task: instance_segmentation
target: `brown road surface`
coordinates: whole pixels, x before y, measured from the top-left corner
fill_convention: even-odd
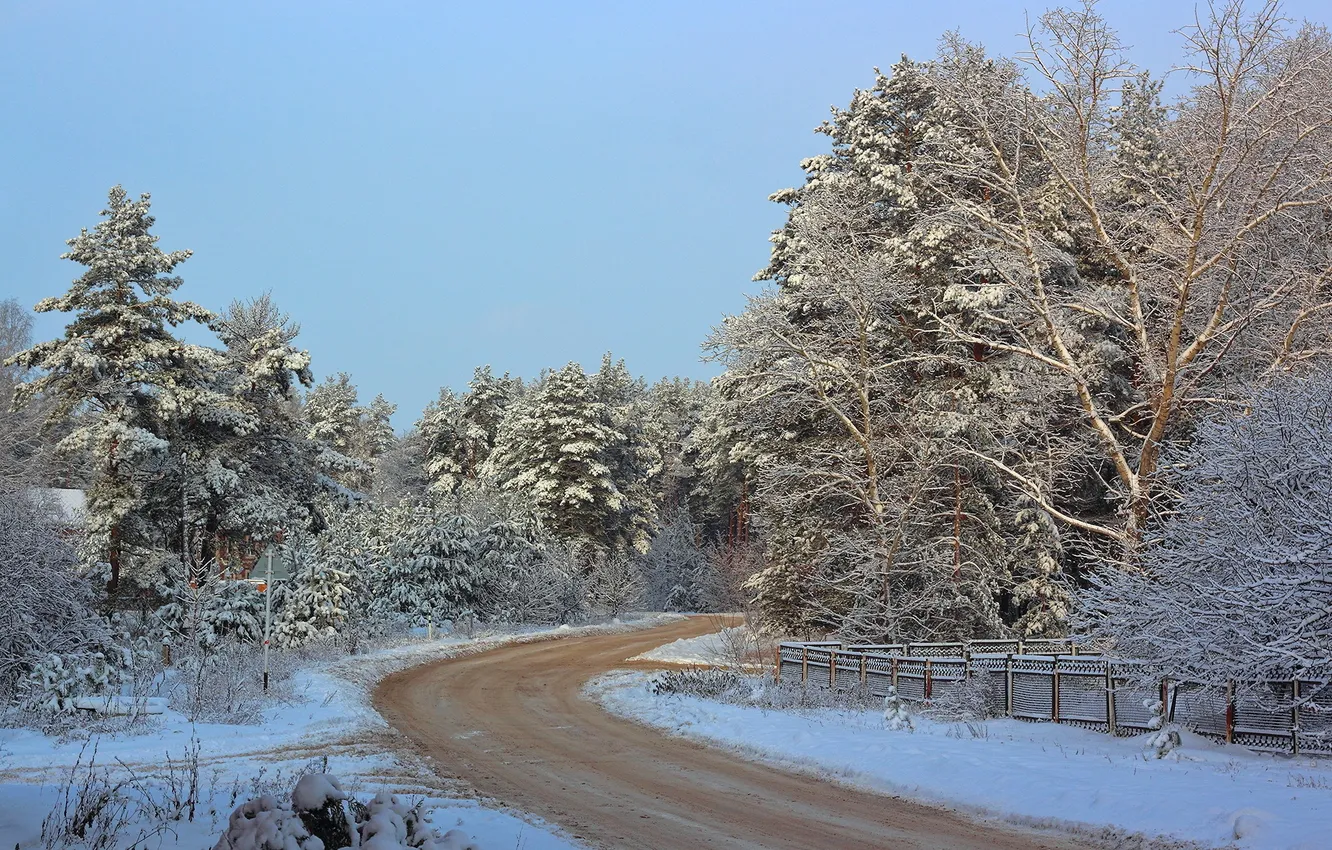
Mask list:
[[[662,850],[789,848],[793,850],[855,850],[859,848],[942,850],[1067,850],[1084,845],[1060,838],[977,823],[954,813],[847,788],[741,759],[734,755],[661,734],[641,725],[614,717],[579,695],[584,682],[641,652],[670,641],[715,631],[715,621],[701,617],[633,633],[570,638],[509,646],[474,655],[421,666],[389,676],[375,691],[374,704],[385,718],[436,763],[441,774],[462,777],[484,795],[562,826],[571,834],[596,847]]]

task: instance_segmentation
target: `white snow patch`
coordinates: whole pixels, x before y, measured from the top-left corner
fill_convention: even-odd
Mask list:
[[[727,633],[743,632],[743,627],[733,627],[714,633],[688,638],[683,638],[642,653],[630,660],[710,666],[728,663],[727,642]]]

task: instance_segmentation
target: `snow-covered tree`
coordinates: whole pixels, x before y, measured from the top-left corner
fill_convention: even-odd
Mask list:
[[[224,360],[210,378],[223,405],[197,411],[176,421],[171,432],[173,457],[179,459],[182,495],[170,497],[185,507],[184,527],[190,537],[181,548],[197,567],[228,555],[227,541],[245,547],[250,541],[274,541],[282,531],[298,532],[311,526],[318,497],[327,490],[320,478],[321,445],[309,437],[299,411],[298,387],[311,385],[310,356],[292,345],[300,329],[267,295],[250,301],[236,301],[213,323],[224,346]]]
[[[328,477],[353,491],[362,492],[368,488],[373,469],[368,451],[372,450],[371,441],[366,439],[365,409],[358,404],[358,391],[346,372],[327,378],[312,389],[305,397],[304,413],[308,426],[308,437],[324,447],[320,457],[321,466]],[[383,431],[378,425],[375,431]]]
[[[342,568],[335,558],[319,551],[313,538],[305,537],[289,544],[288,551],[292,559],[293,568],[290,580],[283,588],[282,607],[273,627],[273,639],[281,646],[299,646],[316,639],[335,636],[345,631],[354,616],[357,576]]]
[[[1091,588],[1082,592],[1077,621],[1119,655],[1141,661],[1156,675],[1222,686],[1230,680],[1245,688],[1267,681],[1332,678],[1332,589],[1327,580],[1332,571],[1332,380],[1325,375],[1306,379],[1282,379],[1257,393],[1245,409],[1223,409],[1201,423],[1191,443],[1172,445],[1163,458],[1164,484],[1178,493],[1176,502],[1148,527],[1144,547],[1132,568],[1107,568],[1093,576]]]
[[[474,612],[484,589],[475,548],[475,527],[466,516],[439,514],[425,507],[412,508],[404,507],[395,511],[389,519],[392,524],[391,535],[370,589],[373,610],[379,617],[405,620],[415,625],[439,624]]]
[[[700,529],[682,512],[677,514],[661,528],[640,560],[640,568],[643,576],[645,604],[649,610],[680,611],[717,611],[719,578],[715,572],[716,564],[700,538]]]
[[[611,616],[615,617],[642,604],[644,585],[638,562],[626,555],[602,552],[598,554],[587,572],[587,582],[590,603]]]
[[[574,362],[547,375],[531,395],[517,406],[506,420],[487,467],[502,489],[526,495],[545,528],[563,541],[582,541],[601,548],[625,548],[628,542],[623,520],[627,504],[613,477],[607,452],[623,438],[612,427],[606,404],[599,400],[582,368]]]
[[[76,572],[76,554],[59,533],[52,507],[22,493],[0,491],[0,581],[5,588],[5,603],[0,618],[0,699],[12,698],[19,683],[33,671],[35,665],[55,657],[76,664],[80,656],[89,656],[112,639],[107,622],[94,611],[93,591],[88,582]]]
[[[36,373],[18,386],[15,400],[21,404],[41,395],[51,399],[50,420],[59,422],[77,414],[75,427],[60,445],[66,451],[85,450],[97,458],[97,475],[88,493],[89,541],[110,566],[109,589],[115,590],[120,582],[122,554],[126,547],[150,543],[156,532],[140,517],[148,484],[157,474],[167,452],[167,423],[198,410],[214,407],[218,401],[202,377],[217,366],[218,355],[205,348],[180,341],[170,329],[180,324],[211,322],[212,314],[197,305],[171,298],[183,281],[172,272],[191,255],[189,251],[164,252],[158,247],[147,193],[134,202],[119,186],[112,188],[102,222],[71,240],[65,257],[87,268],[65,295],[39,301],[36,311],[74,314],[61,338],[38,344],[12,357],[9,363]]]
[[[1160,86],[1133,67],[1118,36],[1092,5],[1048,11],[1033,27],[1021,62],[986,56],[982,48],[949,35],[927,75],[937,126],[918,143],[912,178],[930,205],[912,222],[912,239],[925,242],[945,234],[958,244],[958,278],[946,293],[954,312],[940,315],[945,331],[956,340],[1022,360],[1059,394],[1051,398],[1086,447],[1084,480],[1113,482],[1089,505],[1085,488],[1057,488],[981,446],[976,453],[1036,505],[1068,528],[1104,541],[1122,557],[1132,547],[1157,498],[1161,451],[1220,399],[1238,401],[1237,388],[1275,366],[1322,361],[1332,352],[1332,314],[1326,309],[1327,231],[1324,211],[1332,200],[1332,35],[1318,27],[1289,28],[1277,2],[1254,6],[1214,4],[1182,30],[1188,55],[1180,79],[1193,87],[1168,110],[1160,101]]]

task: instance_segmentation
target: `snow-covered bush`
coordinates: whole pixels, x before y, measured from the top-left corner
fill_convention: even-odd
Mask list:
[[[72,711],[75,698],[109,693],[119,681],[118,668],[110,662],[102,652],[85,652],[61,655],[53,653],[33,662],[27,680],[21,684],[21,704],[25,710],[44,713]]]
[[[1220,686],[1233,680],[1238,688],[1261,690],[1260,683],[1295,678],[1322,680],[1332,678],[1332,587],[1327,580],[1332,564],[1332,377],[1282,381],[1256,393],[1248,412],[1223,412],[1200,424],[1191,445],[1168,451],[1164,468],[1179,495],[1177,506],[1148,530],[1143,551],[1132,569],[1106,569],[1092,577],[1092,587],[1082,593],[1079,619],[1085,629],[1111,646],[1116,654],[1142,662],[1145,674]]]
[[[0,493],[0,584],[4,589],[5,605],[0,617],[0,699],[9,704],[21,686],[29,690],[34,682],[68,682],[70,678],[52,667],[68,670],[91,666],[92,655],[111,644],[111,633],[106,621],[94,611],[94,596],[91,584],[76,572],[76,553],[60,536],[47,510],[22,493]],[[59,659],[59,665],[51,661],[53,656]],[[52,695],[61,696],[58,688]]]
[[[361,850],[480,850],[467,835],[456,829],[442,834],[431,825],[422,800],[410,805],[384,791],[364,804],[344,792],[337,777],[327,774],[311,774],[301,777],[292,792],[290,803],[280,801],[271,795],[264,795],[240,805],[230,817],[227,829],[216,843],[214,850],[341,850],[346,847]]]
[[[262,649],[258,646],[228,640],[214,644],[194,647],[187,645],[176,655],[173,673],[165,689],[173,707],[187,715],[192,721],[245,724],[258,722],[266,699],[262,686]],[[280,695],[293,671],[292,659],[285,653],[276,652],[271,655],[270,688],[273,695]]]
[[[936,719],[947,722],[973,722],[985,720],[993,716],[990,698],[993,689],[987,680],[991,673],[978,671],[971,677],[958,682],[936,683],[925,713]]]
[[[187,577],[187,569],[178,558],[163,556],[157,560],[158,576],[155,591],[162,602],[153,615],[155,626],[165,639],[175,647],[192,643],[207,647],[229,639],[258,645],[263,640],[264,596],[250,581],[222,580],[211,572],[205,580],[192,586]]]
[[[636,562],[625,556],[602,552],[595,557],[587,574],[587,584],[589,592],[589,602],[609,616],[616,616],[634,608],[642,603],[643,582]]]
[[[1146,747],[1156,758],[1162,758],[1181,746],[1182,740],[1178,729],[1167,725],[1165,704],[1162,700],[1150,698],[1143,701],[1143,706],[1151,714],[1146,726],[1153,731],[1147,736]]]
[[[894,731],[914,731],[914,722],[904,702],[899,695],[895,686],[889,686],[888,692],[883,701],[883,716],[885,728]]]
[[[716,610],[718,591],[713,559],[702,544],[700,530],[684,512],[679,512],[666,523],[652,540],[646,554],[641,557],[640,566],[645,585],[645,603],[649,610],[703,612]]]

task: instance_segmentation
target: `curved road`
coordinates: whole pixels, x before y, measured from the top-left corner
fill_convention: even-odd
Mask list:
[[[977,823],[950,812],[814,780],[678,739],[612,716],[579,695],[587,679],[623,665],[625,659],[667,642],[716,630],[709,618],[701,617],[638,632],[570,638],[504,647],[479,654],[420,666],[386,678],[373,694],[376,708],[396,728],[434,760],[443,774],[460,776],[487,797],[540,816],[593,846],[661,850],[789,848],[793,850],[876,848],[936,850],[1069,850],[1083,845],[1048,836]]]

